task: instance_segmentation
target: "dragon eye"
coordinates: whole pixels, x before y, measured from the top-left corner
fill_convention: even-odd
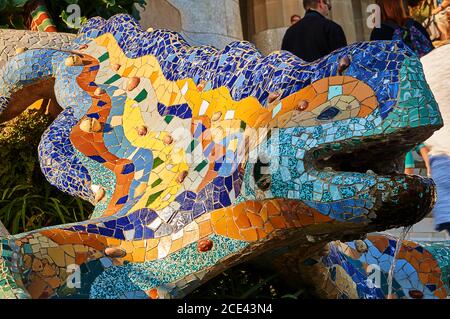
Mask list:
[[[340,110],[335,107],[330,107],[321,112],[323,113],[321,113],[317,118],[319,120],[330,120],[332,119],[340,113]]]

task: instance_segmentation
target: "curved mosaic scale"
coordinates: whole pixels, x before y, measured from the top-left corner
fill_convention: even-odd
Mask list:
[[[51,184],[72,195],[83,199],[92,202],[94,201],[94,194],[91,188],[91,178],[88,171],[77,157],[75,150],[70,140],[70,131],[77,122],[73,115],[73,111],[69,108],[60,113],[53,123],[44,133],[38,148],[41,169],[47,179]]]
[[[305,63],[284,50],[264,57],[248,42],[234,42],[221,51],[209,46],[191,47],[178,34],[165,30],[145,31],[128,15],[118,15],[106,21],[100,18],[89,19],[67,51],[30,50],[11,59],[5,67],[6,78],[0,80],[0,112],[18,107],[17,94],[27,85],[54,78],[55,97],[64,110],[43,138],[40,151],[42,169],[51,183],[76,196],[86,196],[97,205],[92,219],[74,224],[51,227],[2,239],[0,271],[16,284],[1,285],[0,296],[43,298],[166,298],[181,297],[228,267],[257,255],[300,243],[312,246],[310,236],[318,235],[324,243],[352,234],[357,237],[364,233],[415,223],[430,211],[434,201],[434,188],[432,180],[396,173],[396,159],[442,126],[438,107],[425,81],[419,59],[400,42],[370,42],[351,45],[313,63]],[[73,174],[45,161],[56,156],[77,167]],[[52,132],[61,132],[64,141],[53,138]],[[82,285],[75,285],[77,273]],[[344,67],[342,61],[351,61]]]

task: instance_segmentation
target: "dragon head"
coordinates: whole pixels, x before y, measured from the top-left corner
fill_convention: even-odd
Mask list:
[[[369,42],[356,44],[337,51],[321,60],[310,64],[305,64],[292,57],[285,63],[292,67],[280,74],[281,82],[285,82],[280,100],[275,101],[268,107],[265,122],[268,129],[267,137],[252,157],[255,163],[247,166],[242,194],[247,198],[282,198],[300,201],[336,221],[373,225],[366,230],[382,230],[400,226],[411,225],[420,220],[430,211],[434,202],[434,188],[430,179],[402,174],[405,154],[443,125],[437,104],[427,84],[418,58],[404,44],[397,42]],[[299,89],[286,80],[295,73],[303,82]],[[287,55],[282,53],[280,59]]]

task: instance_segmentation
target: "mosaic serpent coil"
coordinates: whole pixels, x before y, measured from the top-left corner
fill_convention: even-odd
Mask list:
[[[413,223],[421,219],[431,210],[434,200],[433,181],[417,176],[406,176],[395,172],[403,154],[443,125],[438,107],[425,81],[420,60],[400,42],[368,42],[351,45],[313,63],[305,63],[284,50],[264,57],[248,42],[234,42],[221,51],[209,46],[191,47],[176,33],[165,30],[144,30],[128,15],[118,15],[106,21],[100,18],[91,19],[81,29],[78,36],[66,50],[36,49],[26,51],[9,60],[0,83],[0,113],[11,114],[27,105],[25,92],[53,92],[63,110],[43,135],[38,151],[42,170],[48,181],[63,191],[96,204],[92,219],[80,223],[57,226],[3,238],[0,253],[0,296],[6,298],[180,298],[225,269],[252,257],[289,245],[308,245],[311,237],[318,236],[323,243]],[[428,269],[436,289],[426,296],[444,297],[449,287],[440,264]],[[362,290],[359,297],[385,297],[386,290],[371,287],[367,293]],[[428,279],[420,277],[420,289],[427,289]],[[337,243],[332,243],[334,255],[339,254]],[[420,272],[420,265],[411,263],[413,271]],[[78,270],[79,284],[71,278]]]

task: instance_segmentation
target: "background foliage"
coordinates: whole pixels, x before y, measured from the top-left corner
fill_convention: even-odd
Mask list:
[[[28,0],[0,0],[0,28],[24,29],[25,29],[24,23],[24,19],[22,15],[23,13],[24,7]]]
[[[72,4],[79,5],[81,12],[81,23],[94,16],[100,16],[106,19],[118,13],[128,13],[138,19],[139,15],[138,7],[143,7],[147,0],[56,0],[47,0],[45,2],[48,10],[59,32],[77,32],[77,29],[72,27],[67,19],[71,12],[66,11],[68,6]],[[0,0],[0,27],[5,28],[22,29],[26,29],[24,22],[24,16],[26,5],[31,2],[28,0]]]
[[[93,208],[91,204],[62,192],[48,183],[40,170],[37,154],[37,148],[42,134],[51,121],[48,116],[37,110],[27,110],[11,121],[0,124],[0,219],[10,233],[14,234],[48,226],[79,221],[87,219]]]

